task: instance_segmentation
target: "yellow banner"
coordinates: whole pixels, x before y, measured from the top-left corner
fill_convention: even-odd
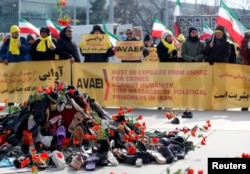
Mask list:
[[[116,57],[123,60],[141,60],[142,58],[143,46],[143,42],[141,41],[117,41],[116,44]]]
[[[210,66],[205,63],[193,63],[188,65],[184,64],[169,63],[151,64],[150,67],[147,63],[143,64],[125,64],[110,63],[106,64],[92,63],[86,64],[73,64],[73,76],[75,77],[73,80],[73,84],[83,92],[87,92],[87,93],[105,106],[125,106],[148,107],[157,107],[157,106],[173,108],[174,107],[178,107],[199,108],[208,109],[212,106],[210,100],[211,94],[211,83],[212,74]]]
[[[73,80],[73,85],[78,88],[81,92],[86,93],[92,98],[97,100],[96,101],[102,105],[103,105],[103,95],[105,82],[104,81],[104,77],[103,70],[107,64],[108,63],[81,63],[83,64],[74,63],[72,66],[72,76],[74,77]]]
[[[0,92],[1,96],[0,101],[2,101],[7,98],[9,102],[20,102],[28,99],[29,95],[34,93],[38,87],[49,86],[53,85],[55,80],[64,81],[70,83],[70,65],[69,61],[38,61],[34,62],[10,63],[8,65],[0,64],[0,69],[2,70],[0,73]]]
[[[84,36],[83,34],[82,42],[80,46],[81,48],[82,53],[106,53],[108,48],[110,47],[109,42],[109,40],[108,35],[104,34],[85,34]]]
[[[157,48],[155,47],[149,47],[151,48],[147,48],[149,52],[149,55],[145,57],[144,56],[143,62],[159,62],[159,59],[157,53]]]
[[[230,64],[214,64],[213,67],[213,76],[214,74],[213,82],[212,107],[212,109],[217,110],[225,109],[230,108],[249,107],[250,105],[250,71],[249,66],[244,65]]]

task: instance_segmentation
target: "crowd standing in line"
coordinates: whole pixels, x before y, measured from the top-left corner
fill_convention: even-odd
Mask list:
[[[241,47],[237,47],[229,40],[226,32],[224,26],[217,26],[212,37],[205,42],[200,40],[197,29],[193,27],[189,27],[187,39],[182,33],[177,38],[178,44],[174,42],[172,33],[168,31],[163,32],[162,36],[155,48],[153,45],[154,43],[150,35],[145,35],[143,42],[144,42],[142,57],[142,59],[149,55],[149,50],[154,47],[160,62],[209,62],[211,65],[215,62],[230,63],[237,63],[237,56],[236,51],[239,50],[239,57],[245,65],[249,64],[248,56],[250,48],[248,45],[249,32],[246,32],[245,37],[242,42]],[[107,42],[107,53],[90,53],[92,54],[82,53],[80,47],[78,47],[76,43],[72,41],[72,28],[68,26],[62,29],[60,33],[60,38],[56,40],[51,35],[48,27],[41,27],[40,32],[40,37],[38,38],[30,34],[25,38],[20,36],[20,30],[18,26],[14,25],[10,27],[10,36],[6,38],[0,50],[0,58],[3,63],[7,65],[10,62],[15,62],[39,60],[63,60],[68,59],[71,63],[76,62],[81,62],[79,51],[84,58],[84,62],[109,62],[109,58],[115,55],[111,42]],[[135,36],[134,29],[128,29],[125,31],[126,37],[125,41],[139,41]],[[105,34],[99,25],[94,25],[90,34]],[[142,62],[142,60],[121,60],[121,62]]]

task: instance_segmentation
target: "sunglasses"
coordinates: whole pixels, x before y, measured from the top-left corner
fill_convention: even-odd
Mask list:
[[[132,35],[132,33],[126,33],[126,35]]]

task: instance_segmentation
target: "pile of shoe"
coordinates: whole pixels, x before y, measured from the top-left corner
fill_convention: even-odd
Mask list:
[[[119,163],[125,163],[139,167],[143,165],[153,162],[160,164],[172,163],[174,161],[184,159],[186,154],[190,149],[192,142],[187,143],[182,136],[176,132],[171,135],[159,132],[152,134],[147,134],[145,123],[141,122],[141,115],[133,120],[128,113],[133,111],[129,108],[120,107],[116,115],[111,117],[98,103],[95,99],[91,98],[88,94],[80,92],[78,89],[63,82],[56,81],[54,86],[39,88],[34,94],[30,95],[27,104],[20,107],[19,111],[6,115],[0,119],[1,132],[0,133],[0,160],[7,160],[2,157],[12,157],[16,158],[16,167],[20,168],[22,161],[26,161],[29,167],[28,159],[31,154],[30,150],[33,146],[38,154],[46,151],[50,154],[51,162],[46,168],[52,166],[57,168],[63,170],[67,164],[77,170],[84,168],[87,170],[94,170],[98,166],[105,166],[109,165],[118,166]],[[24,144],[24,131],[26,135],[32,135],[32,142]],[[152,138],[160,139],[157,143],[152,143]]]

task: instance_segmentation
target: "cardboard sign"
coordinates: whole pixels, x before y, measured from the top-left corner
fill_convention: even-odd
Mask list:
[[[149,55],[144,58],[143,61],[144,62],[159,62],[159,59],[157,53],[157,48],[155,47],[149,47],[151,48],[147,48],[149,52]]]
[[[116,57],[123,60],[141,60],[142,58],[143,46],[143,42],[141,41],[117,41],[116,50]]]
[[[83,34],[82,44],[81,42],[80,46],[82,53],[106,53],[110,43],[109,44],[109,39],[107,35],[105,34],[85,34],[84,36]]]

